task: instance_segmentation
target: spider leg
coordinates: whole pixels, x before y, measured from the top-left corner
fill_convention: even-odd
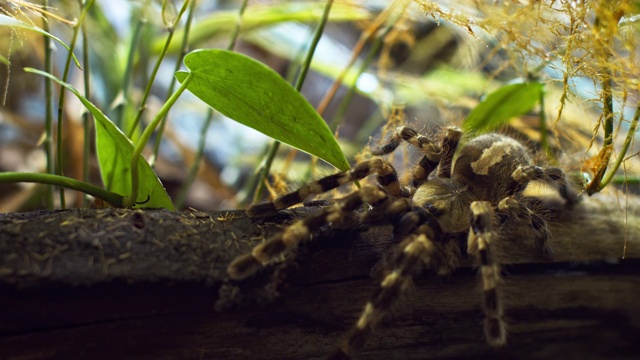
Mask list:
[[[481,276],[483,288],[483,306],[485,314],[485,324],[484,328],[486,338],[489,344],[497,347],[506,344],[506,333],[505,324],[503,320],[503,310],[502,305],[498,291],[498,286],[500,282],[500,269],[493,256],[491,244],[493,240],[492,227],[492,217],[493,211],[490,203],[483,201],[475,201],[470,206],[472,213],[471,223],[468,240],[468,252],[475,255],[479,259]]]
[[[511,195],[510,197],[503,198],[498,205],[498,211],[508,217],[514,217],[519,221],[527,222],[534,233],[535,244],[537,253],[546,258],[552,258],[553,252],[549,240],[552,237],[546,221],[542,216],[534,211],[528,206]]]
[[[549,167],[544,170],[546,174],[556,186],[561,196],[565,199],[568,208],[570,208],[574,205],[579,201],[577,194],[570,189],[565,173],[559,168],[553,167]]]
[[[310,234],[329,223],[339,226],[341,222],[352,220],[351,213],[366,203],[374,207],[384,207],[383,204],[389,200],[387,192],[382,188],[375,186],[365,186],[361,189],[339,200],[331,206],[322,209],[315,213],[311,214],[287,227],[283,233],[272,237],[263,243],[257,246],[249,253],[239,256],[228,265],[227,272],[230,278],[237,281],[243,280],[258,272],[268,262],[279,255],[294,252],[300,243],[308,239]],[[366,218],[367,211],[361,216]]]
[[[451,178],[451,170],[453,157],[459,143],[462,133],[461,129],[454,126],[446,127],[446,131],[443,138],[441,142],[442,153],[442,157],[439,166],[437,176],[440,177]],[[426,177],[424,180],[426,181]]]
[[[301,202],[313,195],[317,195],[353,181],[362,179],[371,174],[377,174],[377,180],[385,189],[391,195],[407,195],[398,180],[397,173],[390,163],[382,159],[376,158],[371,160],[362,162],[355,165],[351,170],[325,177],[302,187],[295,191],[279,197],[272,202],[271,201],[258,203],[251,205],[247,210],[247,215],[252,218],[268,217],[274,215],[280,210],[284,209]]]
[[[402,126],[396,128],[396,130],[394,134],[387,143],[379,149],[372,151],[372,155],[384,155],[393,152],[403,140],[409,143],[415,147],[427,153],[436,154],[441,153],[441,149],[433,140],[428,137],[418,133],[417,131],[411,128]]]
[[[443,159],[448,160],[448,165],[450,170],[452,157],[461,133],[459,129],[452,127],[448,128],[447,132],[440,146],[433,140],[408,127],[402,126],[397,128],[395,134],[390,138],[389,142],[376,151],[372,151],[372,155],[382,155],[391,153],[398,147],[401,141],[405,141],[417,148],[425,154],[414,168],[412,173],[413,187],[417,188],[428,179],[429,175],[436,169]],[[454,130],[457,129],[457,138]],[[441,146],[446,146],[446,150]]]
[[[418,225],[413,232],[409,233],[398,246],[398,250],[393,260],[393,270],[383,279],[378,288],[368,302],[355,324],[346,335],[340,347],[327,357],[331,359],[340,359],[349,358],[363,348],[367,339],[374,329],[391,310],[411,283],[414,275],[420,271],[423,267],[440,263],[439,258],[447,256],[442,254],[447,249],[437,242],[443,238],[443,234],[436,220],[429,216],[423,218],[423,213],[414,215],[422,219],[422,224]],[[411,214],[416,210],[415,206],[407,215]],[[401,221],[393,226],[403,226]],[[413,221],[409,221],[411,228],[415,225]],[[405,232],[400,230],[395,233]]]
[[[578,202],[578,197],[570,188],[565,173],[560,168],[554,167],[550,167],[544,168],[532,165],[518,167],[512,174],[512,178],[520,184],[520,188],[516,192],[521,192],[527,186],[530,181],[536,180],[540,180],[549,184],[556,188],[566,202],[566,206],[570,208]]]

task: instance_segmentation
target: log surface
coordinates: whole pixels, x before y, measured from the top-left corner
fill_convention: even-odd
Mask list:
[[[390,228],[381,226],[361,231],[323,231],[301,250],[298,259],[285,267],[277,266],[245,284],[233,284],[226,277],[226,266],[234,258],[282,228],[286,222],[314,209],[302,208],[265,223],[250,221],[241,210],[206,213],[193,211],[172,213],[164,210],[80,209],[50,212],[0,214],[0,359],[92,358],[215,359],[289,359],[320,358],[330,351],[357,317],[367,299],[378,284],[380,259],[391,245]],[[508,346],[498,351],[485,344],[482,327],[483,318],[477,273],[468,260],[450,276],[442,277],[427,273],[415,279],[415,288],[401,300],[395,312],[368,342],[361,359],[394,358],[636,358],[640,357],[640,202],[631,197],[625,210],[625,200],[598,196],[584,200],[576,209],[552,223],[554,259],[546,262],[535,255],[529,233],[503,239],[500,243],[505,276],[503,291],[509,334]]]

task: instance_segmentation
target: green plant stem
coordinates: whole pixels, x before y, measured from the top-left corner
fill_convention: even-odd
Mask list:
[[[89,9],[91,8],[95,0],[90,0],[82,10],[80,17],[74,28],[71,42],[70,42],[68,55],[65,63],[62,81],[67,82],[71,64],[71,60],[73,59],[73,53],[79,32]],[[63,137],[62,133],[63,117],[63,110],[65,94],[65,90],[61,90],[58,103],[57,146],[57,169],[56,173],[61,176],[63,175],[63,154],[62,141]],[[64,192],[61,188],[59,193],[60,197],[60,205],[63,210],[66,206]]]
[[[540,92],[539,98],[540,106],[540,116],[539,114],[540,122],[540,133],[541,139],[540,137],[541,147],[546,155],[547,159],[554,160],[548,143],[547,126],[547,120],[545,108],[545,96],[544,85]]]
[[[46,184],[79,191],[103,200],[116,207],[122,207],[123,205],[124,196],[104,189],[85,182],[80,181],[72,178],[51,174],[34,173],[12,172],[4,172],[0,174],[0,183],[13,183],[22,182]]]
[[[46,163],[47,173],[51,174],[55,174],[53,139],[53,111],[52,106],[53,88],[52,81],[47,78],[44,79],[45,85],[45,138],[44,145],[46,157]],[[44,68],[47,73],[52,73],[51,39],[47,36],[43,36],[44,42]],[[54,191],[53,186],[47,186],[46,198],[47,208],[52,210],[54,207]],[[50,32],[49,25],[46,14],[43,14],[44,19],[43,23],[43,27],[46,32]],[[49,0],[43,0],[43,6],[45,9],[49,8]]]
[[[242,26],[243,22],[243,17],[249,0],[243,0],[239,9],[238,14],[236,18],[236,22],[231,35],[229,44],[227,47],[228,50],[234,50],[240,30]]]
[[[140,14],[132,35],[127,58],[127,62],[125,67],[122,85],[122,95],[120,103],[117,106],[117,113],[115,117],[115,123],[118,128],[123,129],[124,123],[124,117],[128,105],[129,97],[129,88],[136,50],[141,36],[143,27],[146,23],[145,17]]]
[[[201,130],[198,148],[188,173],[179,191],[175,204],[176,209],[181,209],[183,206],[187,196],[191,185],[195,178],[199,169],[199,165],[203,156],[203,151],[206,141],[206,133],[213,119],[213,109],[209,108],[207,112],[207,116]]]
[[[596,10],[597,14],[594,21],[594,27],[600,33],[603,38],[602,48],[597,49],[600,62],[600,69],[602,76],[603,109],[604,127],[604,137],[603,148],[613,143],[613,105],[612,82],[612,75],[608,60],[611,55],[609,48],[612,44],[613,31],[612,26],[609,22],[613,20],[606,17],[603,19],[602,15],[609,12],[608,5],[608,1],[600,1]]]
[[[603,103],[604,131],[604,136],[603,147],[605,147],[612,144],[613,140],[613,96],[611,86],[611,74],[609,68],[601,70],[605,70],[606,76],[602,83],[604,96]]]
[[[315,50],[324,30],[324,28],[328,20],[331,8],[333,4],[333,0],[327,0],[322,17],[314,35],[314,37],[308,51],[304,62],[301,68],[301,72],[295,85],[295,89],[299,92],[303,85],[311,63]],[[278,149],[280,145],[280,141],[274,141],[270,150],[263,169],[259,176],[259,180],[256,191],[255,190],[253,201],[256,202],[261,198],[265,187],[265,183],[269,173]]]
[[[146,8],[149,4],[149,0],[145,0],[141,7],[140,13],[135,16],[138,20],[133,28],[133,32],[129,46],[126,65],[124,71],[124,75],[122,81],[122,87],[121,94],[117,95],[116,99],[117,99],[114,110],[115,125],[120,129],[124,131],[125,129],[125,123],[124,118],[127,112],[129,104],[129,97],[130,86],[135,57],[139,42],[142,35],[143,29],[146,23]],[[112,172],[106,180],[104,185],[109,189],[113,184],[115,173]]]
[[[640,176],[625,176],[617,175],[612,178],[611,182],[618,185],[625,184],[632,184],[630,183],[636,184],[640,184]]]
[[[183,61],[183,59],[188,50],[188,41],[195,7],[197,2],[196,0],[192,0],[188,10],[184,33],[181,41],[182,43],[181,50],[177,59],[176,58],[176,63],[173,74],[179,71]],[[153,154],[148,164],[153,167],[157,158],[159,151],[159,149],[166,125],[168,117],[164,116],[158,128],[154,145]],[[174,90],[177,80],[174,75],[171,79],[166,98],[169,99]]]
[[[371,47],[366,57],[359,68],[354,81],[349,87],[348,91],[343,98],[336,112],[336,114],[329,125],[330,128],[334,133],[341,123],[348,107],[355,93],[357,80],[361,74],[365,72],[382,46],[384,38],[393,28],[395,21],[389,21],[389,22],[380,35],[376,37],[374,44]]]
[[[131,164],[131,189],[132,193],[125,198],[124,205],[126,207],[131,207],[135,204],[138,193],[139,176],[138,178],[138,162],[142,155],[142,152],[146,144],[162,119],[187,87],[193,78],[194,73],[190,72],[176,92],[167,100],[158,113],[148,126],[145,129],[137,143],[132,155]]]
[[[609,49],[612,43],[613,30],[606,17],[602,17],[609,12],[607,1],[600,1],[596,10],[596,16],[594,20],[594,27],[603,39],[602,48],[597,48],[596,51],[600,61],[599,68],[602,78],[601,82],[603,98],[603,126],[604,132],[603,149],[611,148],[613,141],[613,105],[612,82],[612,73],[609,66],[609,58],[611,55]],[[600,159],[602,167],[591,181],[586,187],[587,193],[591,195],[603,189],[603,179],[606,172],[612,151],[608,151],[604,157]],[[627,152],[625,151],[622,156]]]
[[[311,43],[304,62],[301,68],[301,72],[297,80],[295,85],[295,89],[299,92],[301,91],[303,85],[316,49],[324,31],[324,28],[328,20],[330,12],[333,2],[333,0],[328,0],[325,6],[324,10],[323,15],[317,28]]]
[[[603,145],[602,148],[605,149],[612,147],[613,139],[613,99],[611,87],[611,76],[610,71],[606,68],[601,68],[606,77],[602,83],[602,91],[604,95],[603,101],[604,135]],[[596,173],[594,177],[585,187],[587,192],[590,196],[597,192],[601,191],[608,182],[603,182],[604,177],[611,157],[612,151],[608,151],[602,158],[598,159],[603,165],[601,170]],[[619,155],[624,157],[626,150]],[[614,171],[618,169],[619,164],[615,167]]]
[[[627,133],[627,135],[623,144],[621,151],[619,152],[615,162],[606,174],[604,174],[602,180],[599,184],[598,191],[600,191],[605,188],[612,179],[613,179],[616,172],[624,160],[627,152],[630,145],[633,141],[637,127],[640,116],[640,103],[637,108]]]
[[[133,123],[130,128],[127,137],[132,138],[135,131],[146,108],[146,103],[151,91],[151,88],[157,75],[159,68],[163,61],[173,37],[175,28],[174,25],[179,22],[180,19],[188,7],[190,1],[188,0],[183,3],[183,5],[172,24],[167,27],[169,33],[165,42],[165,44],[157,60],[153,69],[142,99],[138,109],[138,111]]]
[[[280,145],[280,141],[274,141],[274,142],[269,149],[264,164],[258,177],[260,182],[256,184],[256,188],[254,193],[253,202],[257,202],[262,196],[265,187],[265,183],[268,175],[269,174],[269,170],[272,165]]]
[[[253,173],[249,178],[246,185],[243,188],[238,194],[243,197],[238,201],[238,206],[245,206],[249,204],[252,200],[254,195],[257,188],[257,183],[260,175],[264,167],[264,161],[255,169]],[[266,144],[263,148],[261,152],[257,157],[259,159],[266,159],[271,149],[271,144]]]
[[[187,176],[180,189],[175,205],[177,209],[182,208],[190,188],[198,172],[206,143],[206,135],[214,116],[213,109],[209,108],[208,114],[200,132],[200,137],[193,163],[192,163]],[[242,18],[249,0],[244,0],[239,9],[237,19],[227,50],[233,50],[238,38],[242,23]],[[185,36],[183,40],[183,49],[179,62],[177,62],[176,73],[184,55],[185,55],[188,45],[189,24],[191,23],[191,14],[193,9],[190,9],[189,17],[187,23],[187,29],[185,29]],[[163,129],[166,122],[166,117],[164,117],[159,129]],[[159,137],[156,145],[160,144]],[[176,80],[174,76],[172,83]],[[157,149],[154,153],[156,155]]]
[[[129,104],[129,89],[132,77],[133,65],[136,55],[136,51],[142,35],[142,31],[147,22],[146,13],[146,9],[149,4],[149,0],[145,0],[139,13],[133,15],[132,17],[138,19],[133,28],[133,32],[131,35],[131,41],[129,44],[129,50],[127,53],[127,60],[122,79],[122,96],[117,96],[120,100],[116,105],[117,110],[114,122],[118,128],[123,129],[125,125],[124,120]]]
[[[93,126],[91,114],[90,112],[85,110],[83,114],[84,133],[83,156],[83,163],[82,180],[85,182],[89,182],[89,160],[91,153],[91,140],[93,132]],[[86,30],[86,23],[82,23],[81,27],[83,35],[82,41],[84,70],[83,74],[84,86],[84,92],[87,99],[91,99],[90,74],[89,47],[88,42],[88,33]],[[84,207],[88,206],[89,198],[84,194],[82,202],[82,206]],[[82,9],[84,5],[83,0],[79,0],[79,5]]]

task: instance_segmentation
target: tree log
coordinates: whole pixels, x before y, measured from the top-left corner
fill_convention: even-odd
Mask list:
[[[231,260],[314,208],[299,208],[262,223],[249,220],[242,211],[215,212],[107,209],[77,209],[0,215],[0,359],[104,358],[203,359],[285,359],[322,358],[338,344],[343,333],[350,327],[379,282],[380,261],[393,245],[389,226],[376,226],[356,232],[324,229],[300,250],[296,259],[271,266],[262,274],[242,283],[229,282],[225,269]],[[573,211],[556,217],[552,224],[554,260],[544,260],[535,255],[531,234],[525,230],[502,238],[498,244],[504,271],[503,293],[509,334],[507,347],[495,350],[484,341],[480,290],[476,271],[468,258],[454,274],[444,277],[426,272],[415,279],[415,287],[401,300],[393,315],[371,336],[360,359],[399,358],[640,358],[640,199],[597,196],[583,200]]]

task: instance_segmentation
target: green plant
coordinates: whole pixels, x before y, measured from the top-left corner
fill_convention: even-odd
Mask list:
[[[104,189],[112,194],[108,199],[114,206],[164,207],[172,210],[175,205],[154,172],[169,112],[186,88],[213,109],[280,142],[286,143],[345,171],[356,149],[363,148],[373,129],[379,128],[397,104],[417,108],[426,105],[448,110],[439,113],[446,123],[466,119],[461,123],[467,132],[493,131],[540,105],[540,144],[551,158],[547,116],[551,111],[544,106],[557,109],[554,133],[559,119],[567,114],[571,102],[585,102],[570,83],[580,76],[599,84],[597,99],[602,116],[595,131],[602,128],[602,151],[594,157],[593,175],[584,189],[591,194],[601,190],[610,182],[620,178],[616,170],[629,159],[639,115],[624,118],[623,106],[635,99],[637,67],[631,54],[635,54],[637,28],[631,19],[638,9],[625,0],[608,6],[605,2],[587,3],[572,7],[565,2],[530,4],[495,4],[491,2],[462,2],[459,11],[449,10],[444,2],[414,1],[428,14],[443,24],[421,39],[416,23],[424,21],[407,0],[391,1],[376,17],[361,5],[325,1],[303,2],[290,1],[248,6],[244,0],[237,11],[219,11],[202,15],[192,23],[196,1],[181,2],[174,10],[167,0],[158,8],[151,0],[133,4],[130,32],[121,38],[112,37],[116,30],[98,1],[65,5],[64,10],[80,15],[72,22],[71,45],[66,46],[57,32],[55,10],[40,13],[32,20],[24,18],[38,7],[25,8],[26,2],[7,2],[13,8],[0,15],[0,25],[18,32],[35,32],[61,43],[70,51],[59,77],[57,68],[51,66],[51,51],[45,44],[45,71],[28,69],[62,88],[58,102],[57,128],[54,132],[52,109],[48,110],[45,140],[49,164],[44,172],[63,176],[65,147],[62,140],[67,131],[63,109],[65,91],[71,91],[88,110],[84,119],[84,145],[82,186],[71,179],[25,175],[23,179],[76,189],[89,189],[89,160],[95,151]],[[392,56],[397,46],[407,46],[417,53],[434,52],[440,38],[457,39],[457,48],[475,48],[479,54],[475,67],[461,66],[456,57],[414,73]],[[323,36],[325,23],[357,20],[362,33],[347,63],[334,62],[339,47],[314,53],[316,45],[305,48],[305,41]],[[298,81],[286,81],[261,61],[231,51],[238,37],[265,52],[289,59],[291,78],[299,71]],[[364,142],[349,144],[349,137],[340,134],[350,121],[347,111],[357,95],[374,101],[378,111],[360,126],[355,138]],[[315,110],[300,93],[307,70],[329,77],[335,82]],[[270,27],[294,21],[315,22],[308,27],[317,29],[300,43],[288,44]],[[151,105],[162,65],[176,60],[175,76],[159,106]],[[269,164],[278,161],[277,145],[270,148],[263,174],[252,179],[255,188],[265,185],[277,186],[278,174]],[[209,116],[199,135],[199,149],[179,198],[180,207],[199,165],[208,128],[215,116]],[[340,84],[349,89],[328,128],[322,118]],[[72,59],[84,71],[83,90],[75,90],[67,79]],[[0,182],[21,182],[19,173],[0,173]],[[226,51],[211,45],[211,39],[232,39]],[[153,155],[144,158],[141,153],[155,133]],[[554,68],[560,69],[563,78],[555,80],[544,72]],[[374,76],[378,87],[366,87],[357,82]],[[283,172],[291,165],[293,155],[279,164]],[[12,64],[9,52],[0,59],[3,64]],[[625,134],[622,144],[614,142],[616,134]],[[491,72],[477,71],[492,61]],[[54,94],[48,90],[45,103],[49,106]],[[81,38],[82,49],[74,49],[75,39]],[[82,62],[76,59],[72,51],[82,51]],[[44,30],[35,25],[42,17],[51,19],[42,22]],[[47,196],[49,207],[54,207],[52,192]],[[534,75],[536,80],[513,83],[513,79],[530,79]],[[58,204],[66,206],[63,191]],[[257,164],[264,159],[242,159]],[[179,71],[183,59],[188,71]],[[102,193],[91,190],[93,196],[106,196]],[[175,80],[183,85],[174,91]],[[92,35],[102,41],[89,42]],[[187,22],[179,21],[187,13]],[[480,102],[474,100],[487,93]],[[92,148],[93,135],[97,146]]]
[[[219,50],[197,50],[184,57],[188,72],[180,71],[175,75],[183,84],[166,102],[134,144],[132,140],[155,76],[149,79],[137,116],[126,134],[101,110],[71,85],[51,74],[32,68],[25,68],[27,72],[38,74],[57,83],[75,95],[96,120],[96,149],[103,181],[108,190],[103,190],[81,181],[61,176],[62,158],[58,158],[58,175],[7,172],[0,174],[0,182],[38,182],[83,191],[117,206],[131,207],[135,206],[174,209],[172,202],[152,169],[141,154],[150,137],[182,92],[187,88],[212,107],[239,122],[259,130],[267,135],[324,159],[342,170],[348,169],[348,164],[337,143],[324,121],[301,95],[272,70],[255,60],[234,52]],[[3,25],[35,31],[51,37],[64,44],[61,40],[34,25],[30,25],[2,14]],[[173,33],[173,22],[169,26],[169,35],[163,53],[168,49]],[[189,2],[185,2],[175,21],[184,13]],[[160,56],[153,71],[155,75],[162,60],[164,56]],[[62,119],[58,117],[58,133],[62,133]],[[63,102],[62,96],[59,104],[60,116]],[[58,141],[58,155],[63,144]],[[61,203],[64,208],[64,196],[61,192]],[[75,58],[68,46],[70,58]],[[82,13],[87,14],[88,5]]]

